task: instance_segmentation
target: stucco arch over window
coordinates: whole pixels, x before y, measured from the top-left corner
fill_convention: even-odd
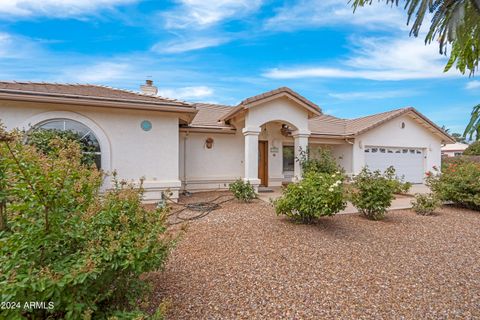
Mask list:
[[[79,124],[78,128],[85,127],[89,129],[98,142],[101,152],[101,167],[103,171],[111,171],[111,151],[109,139],[102,129],[92,120],[78,113],[66,111],[51,111],[38,114],[26,120],[21,127],[22,129],[27,130],[36,127],[41,127],[47,124],[54,124],[56,120],[67,120],[72,121],[71,125]]]

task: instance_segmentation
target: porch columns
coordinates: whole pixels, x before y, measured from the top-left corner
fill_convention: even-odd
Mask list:
[[[298,181],[301,180],[302,176],[302,171],[300,163],[297,160],[299,156],[300,150],[304,150],[303,151],[307,150],[308,146],[308,139],[311,133],[310,131],[304,130],[297,130],[292,133],[294,140],[295,163],[294,164],[294,181]]]
[[[258,138],[261,131],[260,127],[247,127],[242,129],[245,139],[245,151],[244,166],[245,170],[244,179],[245,181],[249,181],[256,189],[260,183],[258,176]]]

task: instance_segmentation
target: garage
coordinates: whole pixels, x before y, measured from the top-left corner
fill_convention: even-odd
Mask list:
[[[394,148],[378,146],[370,146],[365,148],[365,164],[372,170],[379,170],[383,171],[390,166],[394,166],[399,177],[404,177],[405,181],[413,183],[423,183],[424,173],[424,153],[423,149],[415,148]]]

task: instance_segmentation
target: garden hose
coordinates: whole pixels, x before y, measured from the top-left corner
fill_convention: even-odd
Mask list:
[[[225,203],[234,199],[235,198],[228,195],[221,195],[209,201],[196,202],[192,203],[185,203],[176,202],[167,196],[165,196],[166,200],[172,202],[173,204],[181,206],[182,208],[168,214],[168,217],[174,217],[176,221],[168,223],[170,225],[174,225],[179,224],[186,221],[191,221],[203,218],[209,214],[213,211],[221,208],[221,204]],[[187,217],[182,215],[182,213],[189,212],[193,212],[191,211],[200,212],[196,215]],[[217,200],[228,196],[228,199],[220,201]]]

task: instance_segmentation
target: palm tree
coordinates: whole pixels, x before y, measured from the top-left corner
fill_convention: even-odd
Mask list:
[[[470,121],[467,126],[463,135],[465,137],[469,136],[469,140],[472,140],[473,135],[475,134],[475,140],[480,140],[480,103],[473,108]]]
[[[478,68],[480,57],[480,0],[404,0],[405,4],[404,8],[407,12],[408,16],[407,24],[414,19],[410,34],[417,37],[426,14],[428,12],[433,14],[429,31],[425,39],[426,44],[434,41],[438,41],[441,54],[447,54],[447,46],[451,47],[450,52],[450,58],[444,70],[447,71],[455,64],[457,69],[464,73],[469,70],[471,76]],[[354,11],[359,7],[372,4],[373,0],[349,0],[353,5]],[[399,6],[400,0],[383,0],[388,4]]]

